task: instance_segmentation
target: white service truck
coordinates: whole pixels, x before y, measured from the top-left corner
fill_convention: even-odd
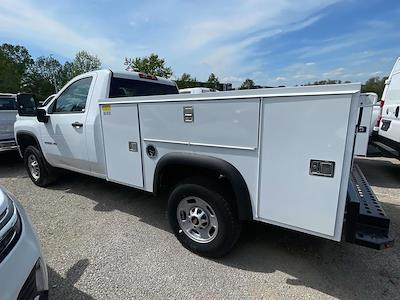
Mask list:
[[[44,107],[36,108],[33,96],[22,94],[18,96],[19,115],[15,124],[16,138],[30,178],[36,185],[45,186],[54,181],[58,168],[71,170],[153,193],[168,195],[168,216],[172,230],[183,246],[198,254],[210,257],[218,257],[227,253],[239,238],[242,220],[256,220],[336,241],[344,240],[377,249],[391,247],[394,241],[388,234],[390,222],[358,167],[352,163],[361,85],[356,84],[248,90],[197,94],[179,94],[176,85],[171,81],[140,73],[119,73],[108,70],[101,70],[80,75],[72,80]]]

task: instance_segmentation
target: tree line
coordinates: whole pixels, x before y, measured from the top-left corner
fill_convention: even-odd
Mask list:
[[[27,92],[35,94],[38,100],[42,101],[50,95],[55,93],[67,83],[71,79],[79,74],[99,69],[101,68],[101,62],[98,57],[83,50],[77,53],[72,61],[66,61],[63,65],[51,55],[47,57],[43,56],[33,59],[25,47],[17,45],[5,44],[0,46],[0,92],[18,93],[19,92]],[[170,79],[173,74],[172,68],[166,65],[165,59],[160,58],[157,54],[153,53],[148,56],[132,58],[125,58],[124,63],[126,71],[142,72],[153,75]],[[376,92],[381,97],[387,77],[372,77],[365,82],[362,86],[362,92]],[[204,83],[201,82],[188,73],[184,73],[175,80],[180,89],[204,86]],[[217,76],[212,72],[206,81],[205,86],[213,89],[219,89],[220,82]],[[304,86],[313,85],[337,84],[344,83],[350,83],[350,81],[333,80],[329,79],[305,83]],[[238,89],[250,89],[259,88],[252,79],[246,78]]]
[[[157,76],[169,78],[173,75],[172,68],[166,66],[165,60],[161,58],[156,54],[154,53],[147,57],[137,58],[126,58],[124,63],[127,71],[143,72]],[[376,92],[379,98],[381,98],[387,77],[371,77],[361,86],[361,92]],[[184,73],[175,80],[180,89],[198,87],[202,85],[202,83],[188,73]],[[326,79],[327,80],[323,80],[312,82],[308,82],[302,86],[351,83],[350,81],[346,81]],[[207,79],[206,86],[210,88],[218,89],[220,83],[218,77],[212,72]],[[246,78],[240,86],[239,89],[252,89],[259,88],[252,79]]]
[[[94,70],[101,68],[101,60],[96,56],[82,50],[77,53],[72,61],[66,61],[63,65],[51,55],[47,56],[41,56],[33,59],[27,49],[23,46],[7,44],[0,45],[0,92],[12,93],[25,92],[35,94],[38,100],[42,101],[50,95],[57,92],[71,79],[79,74]]]

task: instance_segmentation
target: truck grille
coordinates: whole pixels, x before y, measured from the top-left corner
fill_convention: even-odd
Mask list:
[[[14,205],[12,201],[11,200],[7,200],[9,201],[8,206],[8,207],[0,216],[0,230],[6,225],[13,215],[14,213]]]
[[[19,239],[22,230],[22,226],[19,214],[17,212],[17,219],[14,225],[1,237],[0,238],[0,264],[13,248]]]

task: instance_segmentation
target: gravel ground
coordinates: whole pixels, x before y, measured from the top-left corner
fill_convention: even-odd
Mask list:
[[[51,299],[93,299],[170,298],[203,299],[218,298],[319,299],[323,298],[364,299],[400,298],[400,247],[382,251],[376,251],[354,245],[329,241],[263,224],[246,224],[241,238],[232,253],[223,259],[213,260],[202,258],[185,250],[170,232],[165,215],[165,200],[139,191],[85,176],[71,173],[66,175],[50,188],[45,189],[35,186],[26,175],[22,163],[16,155],[3,153],[0,157],[0,184],[16,195],[26,208],[38,232],[48,264]],[[392,234],[400,241],[400,163],[395,160],[375,158],[359,160],[359,164],[392,221]]]

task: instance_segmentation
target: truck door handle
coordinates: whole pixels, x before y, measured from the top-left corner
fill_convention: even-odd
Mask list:
[[[83,124],[79,122],[75,122],[71,124],[74,128],[79,128],[83,127]]]

